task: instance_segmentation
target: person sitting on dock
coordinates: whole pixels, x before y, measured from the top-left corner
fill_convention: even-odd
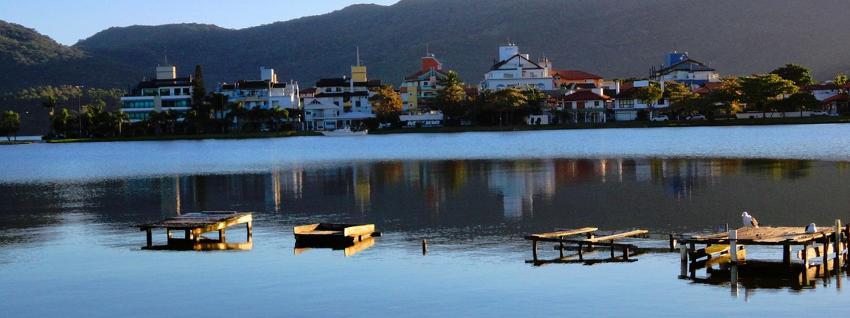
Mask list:
[[[747,227],[758,228],[759,224],[756,218],[752,216],[746,211],[744,211],[742,215],[742,217],[743,227]]]

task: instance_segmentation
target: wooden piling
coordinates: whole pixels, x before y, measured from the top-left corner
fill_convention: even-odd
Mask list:
[[[679,247],[680,255],[680,262],[681,260],[680,269],[680,276],[682,277],[686,277],[687,273],[688,259],[688,255],[687,248],[684,244]]]
[[[829,264],[829,251],[828,251],[830,243],[830,236],[824,233],[823,238],[823,242],[822,263],[824,267],[825,271],[825,274],[829,272],[828,266]]]
[[[612,259],[615,258],[615,250],[614,241],[612,240],[609,242],[611,243],[610,256]]]
[[[152,247],[153,243],[152,242],[152,229],[148,228],[150,229],[146,229],[146,246],[148,247]]]
[[[790,245],[786,243],[787,244],[783,244],[783,263],[786,267],[790,267],[791,265],[791,247]]]
[[[839,273],[842,265],[842,257],[843,249],[842,251],[841,228],[841,220],[836,218],[835,223],[834,240],[833,238],[834,243],[835,259],[834,264],[835,262],[835,267]]]
[[[192,233],[190,229],[186,229],[184,234],[184,238],[187,240],[193,240],[193,238]]]
[[[428,253],[428,244],[426,239],[423,239],[421,243],[422,247],[422,254],[425,255]],[[535,248],[534,257],[535,261],[537,259],[536,252],[536,241],[534,241]]]
[[[737,242],[737,230],[730,230],[728,233],[729,242],[730,254],[730,260],[732,264],[736,264],[738,263]]]
[[[563,241],[559,241],[559,254],[560,258],[564,258],[564,252],[565,248],[564,243]]]
[[[538,241],[536,240],[532,240],[532,244],[533,260],[536,261],[538,260]],[[425,247],[424,243],[424,239],[423,241],[423,252]]]
[[[252,221],[248,221],[247,223],[246,221],[247,240],[250,241],[252,237]]]
[[[173,238],[173,234],[171,229],[166,229],[167,239],[170,240]]]
[[[676,250],[677,246],[677,241],[674,236],[673,234],[669,234],[669,247],[671,252]]]
[[[226,240],[226,234],[225,229],[219,229],[218,233],[219,235],[219,241],[221,242],[225,242]]]

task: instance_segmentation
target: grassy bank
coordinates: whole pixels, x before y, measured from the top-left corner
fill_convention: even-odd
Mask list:
[[[589,129],[634,128],[685,127],[745,126],[812,124],[850,123],[850,117],[812,117],[808,118],[745,119],[704,121],[683,121],[649,122],[640,121],[626,122],[611,122],[604,124],[577,124],[534,126],[480,126],[425,128],[401,128],[377,130],[372,130],[369,134],[380,135],[407,133],[450,133],[473,132],[524,131],[551,130]],[[321,134],[314,132],[273,132],[269,133],[210,134],[196,135],[168,135],[106,138],[87,138],[48,140],[49,143],[98,142],[127,141],[155,141],[178,140],[229,139],[275,138],[305,136],[320,136]]]

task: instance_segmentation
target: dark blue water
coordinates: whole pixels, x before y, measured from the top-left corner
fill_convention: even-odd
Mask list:
[[[110,316],[274,316],[297,317],[332,316],[373,317],[570,315],[575,316],[796,316],[809,311],[827,315],[846,312],[848,278],[817,279],[809,286],[775,279],[776,284],[740,284],[736,294],[728,282],[700,283],[680,278],[677,253],[651,253],[638,256],[635,263],[533,266],[524,262],[531,257],[530,246],[521,236],[533,232],[590,225],[613,231],[644,228],[656,233],[708,232],[724,224],[738,225],[741,211],[748,210],[767,225],[831,224],[838,217],[850,222],[850,164],[833,162],[783,160],[675,159],[603,160],[539,159],[531,160],[384,161],[335,164],[303,168],[284,167],[256,173],[185,175],[67,181],[3,182],[0,187],[0,315],[5,317]],[[254,211],[254,235],[250,249],[225,251],[144,251],[145,237],[134,225],[197,210]],[[320,249],[294,250],[293,225],[322,221],[375,223],[385,235],[349,257],[341,250]],[[779,251],[753,248],[748,258],[780,258]],[[228,239],[241,240],[246,233],[241,227],[228,232]],[[668,242],[659,239],[640,242],[644,246],[664,247]],[[544,257],[555,257],[557,253],[545,244],[540,250]],[[429,254],[422,256],[420,240],[429,240]],[[164,244],[164,233],[155,233],[155,243]],[[590,256],[604,258],[608,252],[603,250]]]

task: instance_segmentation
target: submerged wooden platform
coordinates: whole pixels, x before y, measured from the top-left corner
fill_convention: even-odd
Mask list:
[[[345,224],[323,223],[312,224],[297,226],[292,229],[296,240],[296,244],[327,244],[348,245],[356,243],[375,236],[380,236],[380,232],[376,231],[374,224]]]
[[[232,211],[206,211],[200,212],[187,213],[174,217],[165,219],[155,223],[144,224],[138,226],[140,230],[146,232],[146,247],[150,249],[153,245],[152,232],[155,229],[165,229],[168,241],[174,240],[172,231],[179,230],[184,231],[184,240],[196,242],[200,242],[202,234],[215,231],[218,231],[219,238],[218,243],[226,243],[226,229],[235,225],[242,224],[246,224],[247,236],[247,241],[251,243],[252,235],[252,213],[243,213]]]
[[[532,255],[533,259],[527,262],[537,266],[549,263],[582,263],[587,264],[600,263],[585,260],[583,251],[586,249],[593,250],[595,246],[602,246],[610,248],[610,259],[604,262],[625,262],[633,261],[629,257],[637,255],[637,249],[636,245],[619,243],[616,241],[628,238],[634,238],[644,236],[648,234],[648,230],[636,230],[611,234],[612,235],[596,236],[598,228],[594,227],[585,227],[581,228],[560,230],[552,232],[541,233],[537,233],[525,236],[525,239],[532,241]],[[559,245],[555,247],[559,252],[559,257],[551,260],[540,260],[538,256],[538,242],[555,242]],[[578,253],[573,256],[565,256],[565,251],[569,246],[577,246]],[[618,250],[622,252],[621,257],[616,257],[614,252]],[[576,238],[581,236],[585,238]]]

